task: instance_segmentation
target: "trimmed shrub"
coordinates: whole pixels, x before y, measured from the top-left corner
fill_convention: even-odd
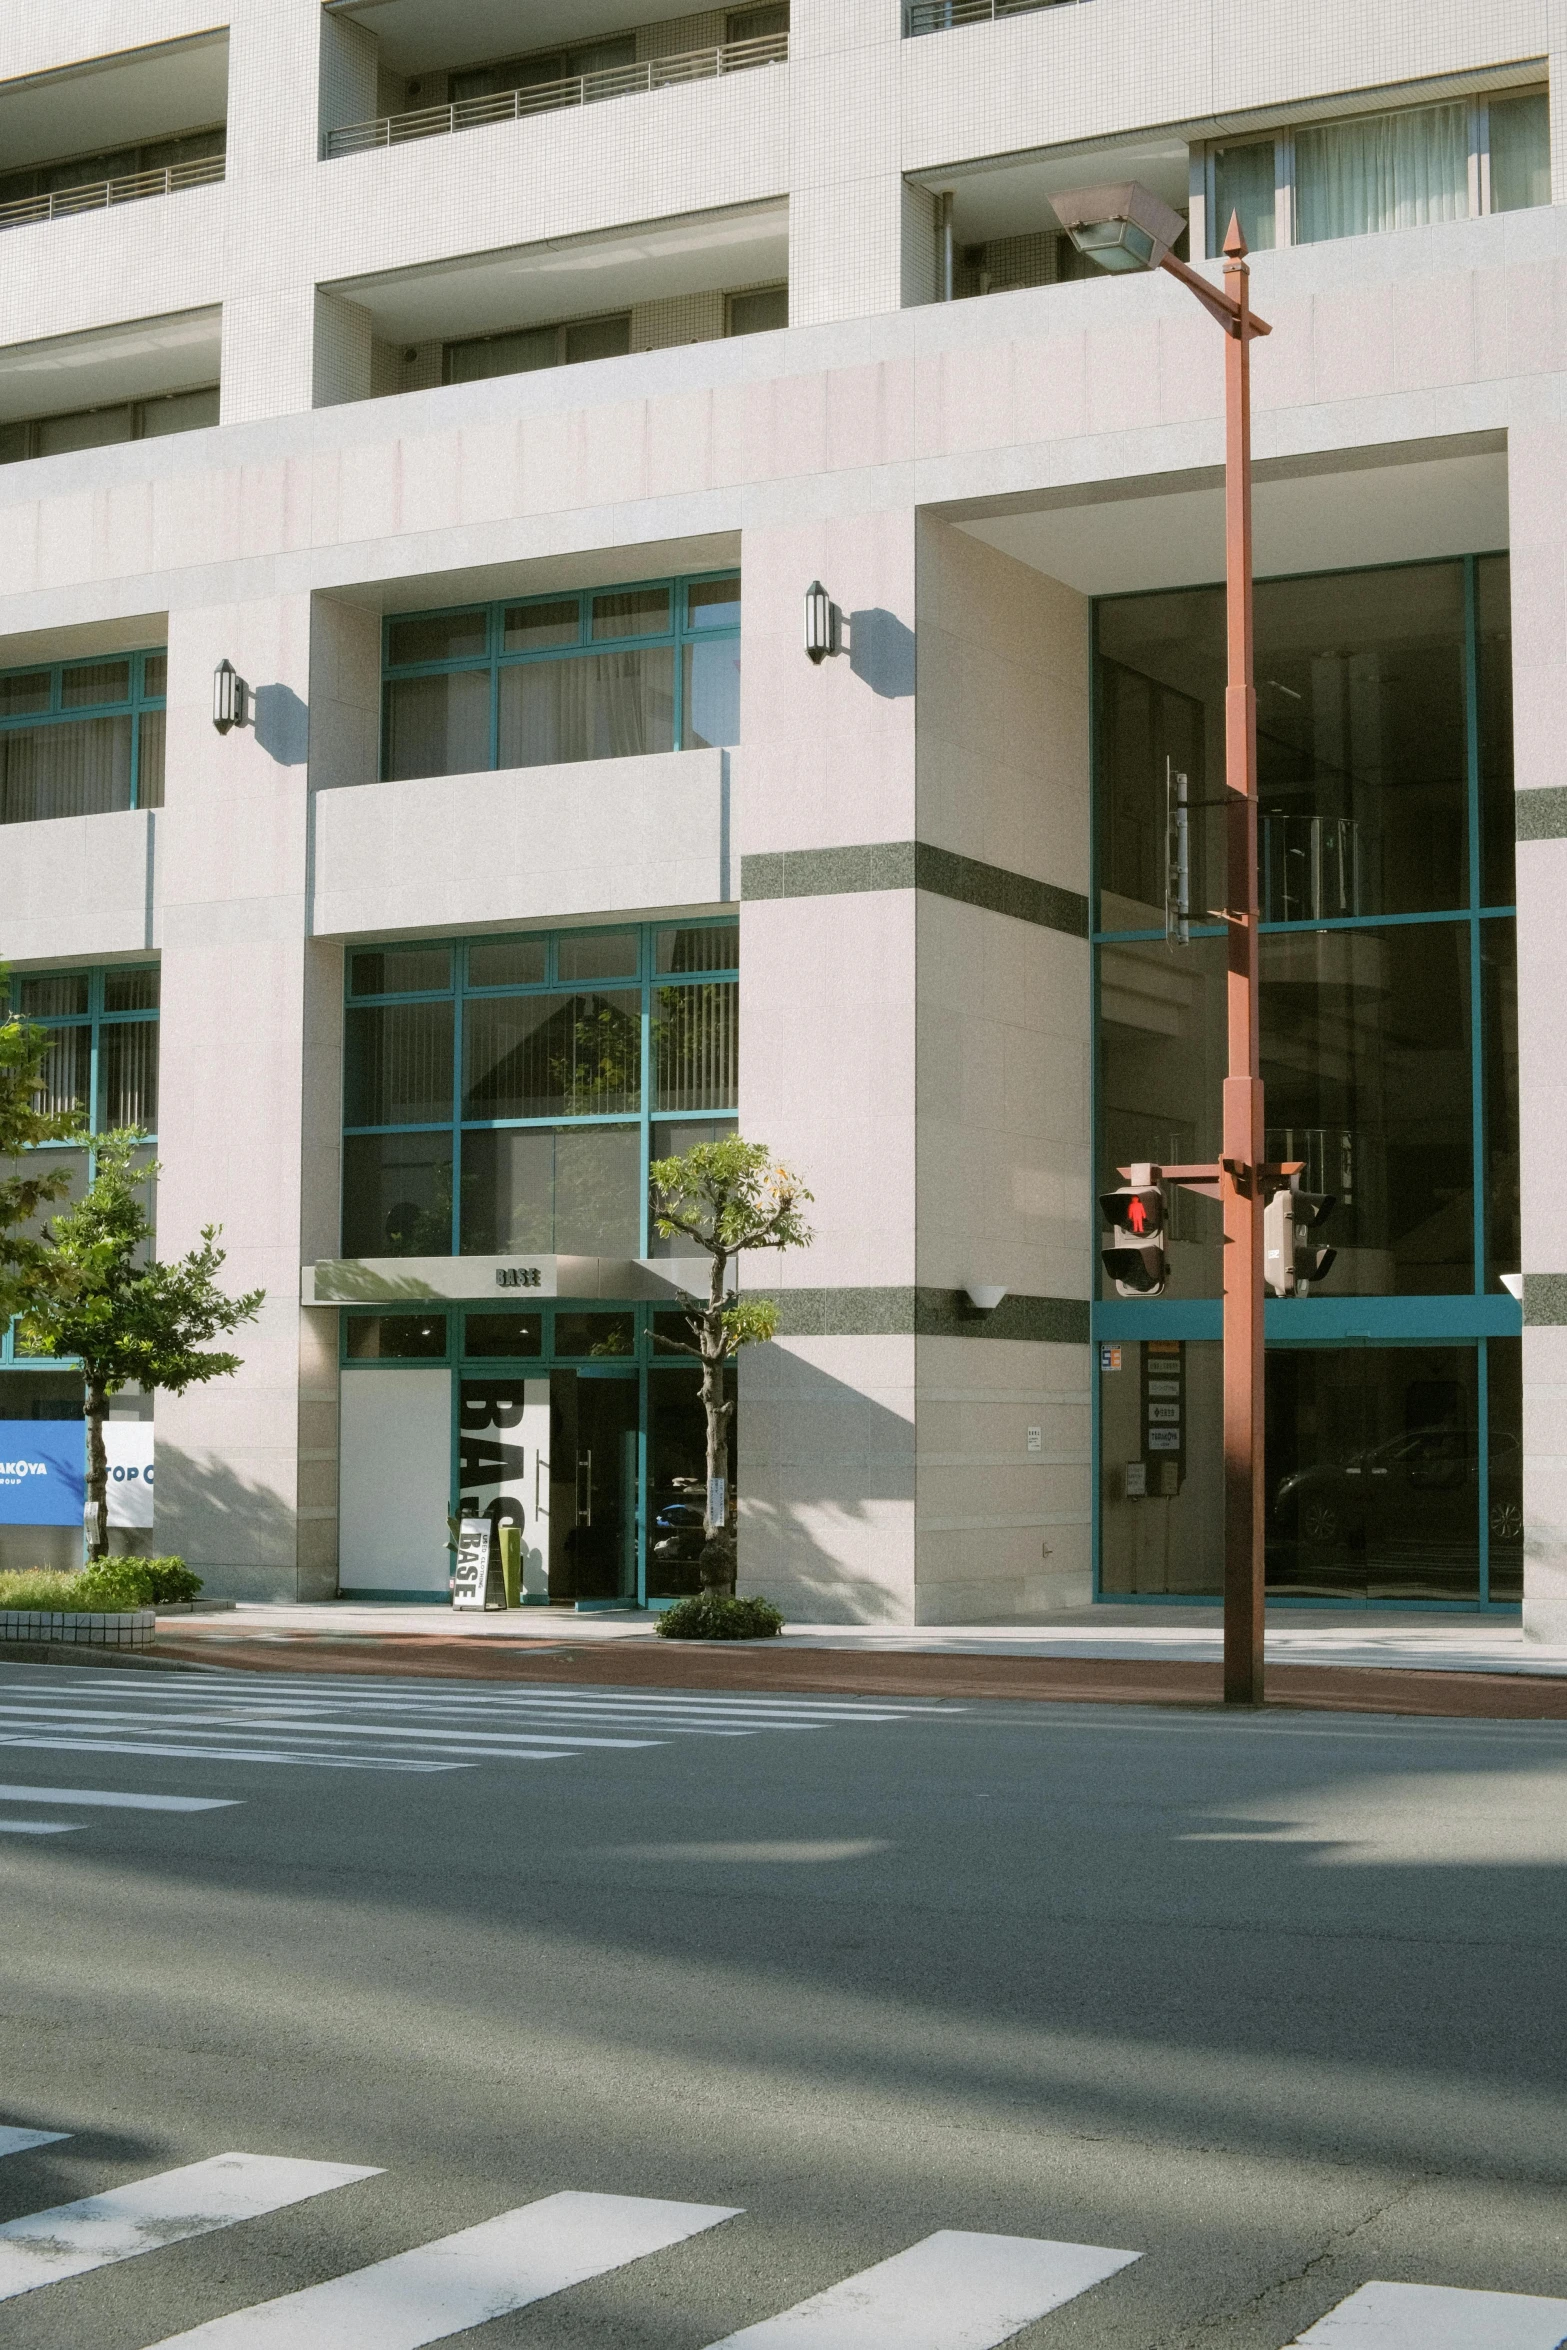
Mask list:
[[[746,1640],[774,1636],[782,1630],[785,1620],[781,1611],[764,1597],[736,1597],[710,1590],[682,1600],[660,1615],[656,1629],[659,1636],[674,1639]]]
[[[92,1559],[78,1581],[84,1596],[77,1604],[98,1609],[130,1609],[187,1602],[197,1597],[203,1588],[202,1579],[187,1568],[179,1556],[148,1558],[124,1556]]]

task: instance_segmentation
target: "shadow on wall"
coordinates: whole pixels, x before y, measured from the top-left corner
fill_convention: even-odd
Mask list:
[[[915,1494],[914,1421],[786,1348],[767,1344],[742,1355],[737,1474],[742,1592],[764,1592],[797,1621],[885,1623],[909,1621],[914,1595],[911,1553]]]
[[[849,614],[849,654],[851,671],[882,698],[909,698],[916,691],[916,639],[913,631],[895,615],[884,608],[871,608]]]
[[[309,712],[306,704],[285,684],[273,684],[258,688],[254,698],[254,729],[257,742],[277,763],[286,766],[306,765],[308,753]]]
[[[248,1484],[227,1468],[186,1454],[161,1439],[157,1449],[157,1536],[159,1549],[179,1554],[204,1579],[204,1596],[243,1599],[295,1598],[297,1591],[297,1523],[294,1510],[270,1489]]]

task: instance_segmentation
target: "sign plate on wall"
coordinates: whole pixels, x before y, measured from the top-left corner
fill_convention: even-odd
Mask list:
[[[148,1529],[154,1525],[154,1428],[150,1422],[108,1421],[104,1428],[108,1476],[108,1521],[111,1526]]]
[[[543,1298],[557,1295],[557,1259],[552,1256],[457,1257],[321,1260],[302,1268],[301,1302],[308,1305],[351,1305],[416,1306],[423,1300],[456,1299],[476,1300],[514,1290]]]
[[[0,1524],[22,1526],[82,1526],[85,1497],[85,1426],[83,1422],[29,1420],[0,1420]]]

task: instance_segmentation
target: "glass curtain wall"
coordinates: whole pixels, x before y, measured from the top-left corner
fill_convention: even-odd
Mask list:
[[[388,780],[570,763],[737,744],[739,737],[740,583],[736,574],[565,594],[386,621],[382,775]]]
[[[649,1161],[734,1129],[738,1097],[738,925],[721,922],[523,935],[462,943],[358,949],[348,955],[342,1247],[346,1257],[551,1254],[629,1259],[651,1254],[645,1194]]]
[[[167,662],[162,649],[86,661],[48,665],[0,674],[0,823],[24,822],[163,806]]]
[[[1324,1236],[1339,1253],[1320,1294],[1268,1303],[1269,1588],[1324,1599],[1516,1601],[1521,1594],[1517,1307],[1502,1279],[1519,1271],[1517,1046],[1507,557],[1258,583],[1256,602],[1262,1058],[1269,1160],[1302,1162],[1304,1187],[1336,1199]],[[1096,615],[1096,1189],[1113,1187],[1126,1164],[1216,1158],[1225,1052],[1225,940],[1208,913],[1223,895],[1224,593],[1215,588],[1107,600]],[[1217,1204],[1176,1191],[1169,1204],[1171,1283],[1162,1300],[1125,1302],[1100,1280],[1100,1562],[1107,1597],[1218,1591],[1223,1496],[1218,1474],[1221,1227]],[[1185,778],[1190,944],[1166,943],[1169,811]]]

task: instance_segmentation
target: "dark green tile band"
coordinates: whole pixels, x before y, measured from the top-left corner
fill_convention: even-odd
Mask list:
[[[1089,1309],[1087,1301],[1028,1295],[1009,1295],[990,1313],[973,1308],[963,1292],[922,1286],[787,1290],[776,1294],[780,1337],[887,1335],[1000,1339],[1085,1345],[1089,1338]]]
[[[1523,1319],[1525,1327],[1567,1327],[1567,1274],[1525,1274],[1523,1286]]]
[[[741,891],[742,900],[781,899],[916,889],[1084,939],[1088,936],[1088,902],[1084,895],[921,842],[908,841],[803,851],[750,854],[742,858]]]
[[[1546,787],[1519,791],[1515,795],[1516,838],[1520,841],[1553,840],[1567,838],[1567,787]]]

